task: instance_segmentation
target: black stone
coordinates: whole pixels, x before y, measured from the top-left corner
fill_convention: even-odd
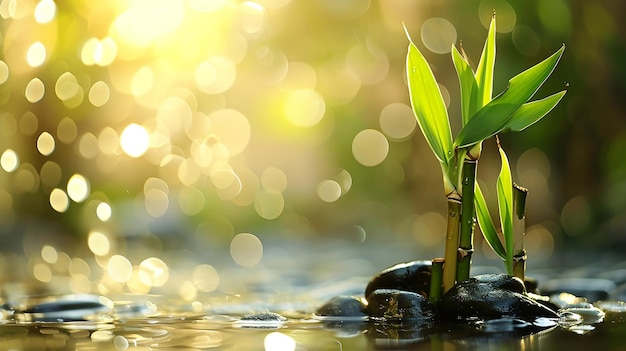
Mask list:
[[[402,320],[407,321],[413,319],[433,319],[435,316],[435,306],[428,301],[423,295],[414,292],[394,289],[376,289],[367,297],[368,305],[368,313],[370,317],[388,320]]]
[[[386,269],[371,278],[365,290],[364,296],[367,297],[373,292],[378,289],[395,289],[414,292],[426,296],[429,294],[432,262],[424,260],[425,261],[414,261],[406,263],[401,263]]]
[[[350,296],[343,295],[334,297],[317,309],[316,314],[320,316],[329,317],[363,317],[367,316],[367,306],[363,300],[364,299],[354,296]]]
[[[519,279],[502,274],[495,275],[481,275],[462,282],[456,285],[443,295],[439,305],[440,315],[443,320],[453,321],[464,320],[483,320],[496,319],[505,317],[518,318],[531,323],[537,318],[541,317],[552,318],[558,318],[556,312],[526,296],[523,282]]]

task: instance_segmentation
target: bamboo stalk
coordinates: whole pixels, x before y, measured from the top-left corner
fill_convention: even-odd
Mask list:
[[[448,213],[446,235],[444,255],[445,262],[443,269],[443,287],[444,293],[454,286],[456,279],[456,273],[459,238],[459,233],[461,213],[461,198],[456,190],[447,195],[448,209]]]
[[[462,176],[461,185],[462,207],[460,223],[460,234],[458,252],[457,281],[460,282],[469,279],[470,273],[471,261],[473,250],[473,237],[475,225],[475,210],[474,199],[475,183],[477,163],[477,159],[471,158],[468,154],[465,158],[462,168]]]
[[[442,293],[442,284],[443,276],[444,258],[436,258],[432,260],[431,273],[431,277],[429,295],[429,301],[432,303],[436,303],[440,300]]]
[[[517,277],[524,281],[525,277],[526,261],[527,257],[524,243],[525,231],[525,204],[528,191],[527,189],[514,183],[513,186],[513,219],[514,245],[513,270],[513,276]]]

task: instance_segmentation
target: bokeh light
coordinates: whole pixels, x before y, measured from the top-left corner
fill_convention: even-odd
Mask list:
[[[195,267],[192,274],[193,278],[193,282],[196,287],[200,290],[204,292],[210,292],[216,290],[219,285],[219,275],[217,271],[213,266],[206,264],[202,264]]]
[[[69,178],[67,186],[67,194],[73,201],[78,202],[83,202],[89,195],[90,191],[90,187],[89,183],[85,177],[79,174],[74,174]]]
[[[101,221],[105,222],[109,220],[111,218],[112,214],[112,209],[110,205],[108,203],[104,202],[100,202],[97,206],[96,211],[97,216]]]
[[[358,133],[354,138],[352,144],[352,152],[355,159],[364,166],[372,167],[378,165],[384,161],[388,154],[389,150],[389,143],[382,133],[373,129],[367,129]]]
[[[317,193],[320,199],[325,202],[333,202],[339,199],[341,195],[342,190],[340,184],[333,180],[324,180],[319,183],[317,189]]]
[[[35,103],[39,101],[44,97],[45,91],[45,86],[43,82],[38,78],[33,78],[26,86],[25,92],[25,96],[28,101],[32,103]]]
[[[18,168],[19,164],[19,156],[14,150],[8,149],[3,152],[1,157],[0,158],[0,164],[3,170],[7,172],[13,172]]]
[[[431,18],[422,23],[421,34],[421,38],[425,46],[434,53],[441,54],[449,53],[453,44],[455,44],[457,39],[457,31],[453,24],[444,18]]]
[[[297,345],[295,340],[292,337],[280,332],[272,332],[267,334],[264,340],[264,351],[292,351],[296,350]]]
[[[263,256],[263,246],[259,238],[253,234],[247,233],[239,233],[231,240],[230,247],[231,258],[239,265],[243,267],[252,267],[258,264],[261,260]]]
[[[391,103],[383,108],[380,113],[379,122],[381,129],[385,134],[391,138],[398,140],[403,140],[409,137],[414,131],[417,125],[417,121],[411,109],[408,105],[401,103]]]
[[[88,244],[89,248],[95,255],[100,256],[105,256],[109,254],[110,250],[110,242],[108,237],[104,234],[98,231],[93,231],[89,233],[88,240]]]
[[[507,79],[566,43],[569,49],[548,84],[563,88],[562,80],[571,82],[567,98],[544,120],[521,134],[503,134],[500,139],[512,161],[515,181],[528,188],[527,248],[532,259],[548,259],[562,242],[623,243],[626,168],[621,160],[626,148],[621,94],[623,83],[619,47],[623,24],[619,17],[624,4],[599,2],[470,0],[456,7],[419,1],[324,0],[320,1],[265,0],[247,1],[158,0],[63,2],[48,0],[10,1],[0,1],[0,106],[0,217],[5,245],[0,258],[20,257],[29,280],[77,293],[122,294],[170,293],[200,313],[211,303],[203,297],[250,288],[238,280],[240,275],[270,267],[291,250],[291,240],[330,242],[331,236],[365,250],[380,243],[400,243],[414,255],[429,255],[443,245],[440,233],[445,231],[439,168],[417,128],[406,89],[405,64],[407,43],[403,23],[431,64],[449,114],[454,135],[460,128],[458,80],[449,56],[451,45],[462,45],[475,69],[493,12],[497,14],[498,50],[494,95],[506,88]],[[495,181],[499,165],[493,142],[486,142],[478,180],[487,185]],[[291,350],[298,347],[289,334],[268,334],[265,349]],[[96,340],[114,341],[113,333],[93,334]],[[134,339],[119,339],[119,348],[130,348]],[[488,248],[479,251],[488,259],[498,260]],[[490,201],[497,198],[490,186],[484,187]],[[12,242],[24,236],[24,249]],[[373,253],[371,264],[381,263]],[[17,247],[18,256],[6,254]]]
[[[44,132],[38,137],[37,142],[37,148],[40,153],[45,156],[49,155],[54,151],[56,144],[54,137],[49,133],[48,132]]]
[[[29,47],[26,58],[27,58],[27,63],[32,67],[36,67],[41,66],[44,62],[46,58],[46,49],[44,45],[40,42],[35,42]]]
[[[153,287],[159,287],[164,285],[168,281],[169,277],[169,269],[167,265],[160,259],[155,257],[151,257],[142,261],[139,266],[138,272],[139,278],[142,282],[148,286]]]
[[[133,268],[131,262],[125,257],[121,255],[114,255],[109,258],[107,265],[107,271],[110,276],[113,280],[117,282],[124,283],[130,280],[132,273]]]
[[[315,91],[307,89],[299,89],[289,93],[286,99],[285,104],[284,111],[287,118],[290,122],[297,126],[304,127],[311,127],[320,122],[325,112],[325,103],[322,97]]]
[[[56,188],[51,191],[49,199],[50,204],[55,211],[62,213],[66,211],[69,207],[69,197],[62,189]]]
[[[56,12],[56,3],[52,0],[40,0],[37,4],[34,11],[34,16],[37,23],[41,24],[45,24],[51,22],[55,18]]]
[[[148,133],[145,128],[137,124],[133,123],[127,126],[122,132],[120,136],[120,144],[123,151],[128,155],[135,158],[142,156],[148,149],[150,142],[150,137]]]

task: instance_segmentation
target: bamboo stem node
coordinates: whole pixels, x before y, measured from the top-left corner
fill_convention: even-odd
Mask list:
[[[458,250],[458,254],[459,259],[462,259],[466,257],[467,256],[471,256],[474,252],[476,250],[472,249],[467,249],[459,247]]]

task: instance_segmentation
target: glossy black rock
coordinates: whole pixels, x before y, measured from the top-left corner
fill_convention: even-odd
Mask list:
[[[429,294],[432,264],[431,261],[422,260],[398,264],[384,270],[371,278],[365,290],[364,296],[367,297],[374,291],[378,289],[395,289],[414,292],[426,296]]]
[[[485,320],[506,317],[516,318],[531,322],[540,317],[553,318],[558,318],[556,312],[525,295],[525,290],[523,282],[517,278],[501,274],[496,275],[480,275],[456,285],[443,295],[439,305],[439,309],[441,318],[448,321],[463,320]]]
[[[332,298],[316,310],[316,315],[327,317],[363,317],[367,316],[367,306],[363,299],[355,296],[340,295]]]
[[[402,320],[406,321],[412,319],[420,319],[429,320],[435,318],[435,306],[428,301],[423,295],[413,292],[394,289],[377,289],[370,294],[367,299],[368,303],[368,312],[370,317],[388,320]]]

